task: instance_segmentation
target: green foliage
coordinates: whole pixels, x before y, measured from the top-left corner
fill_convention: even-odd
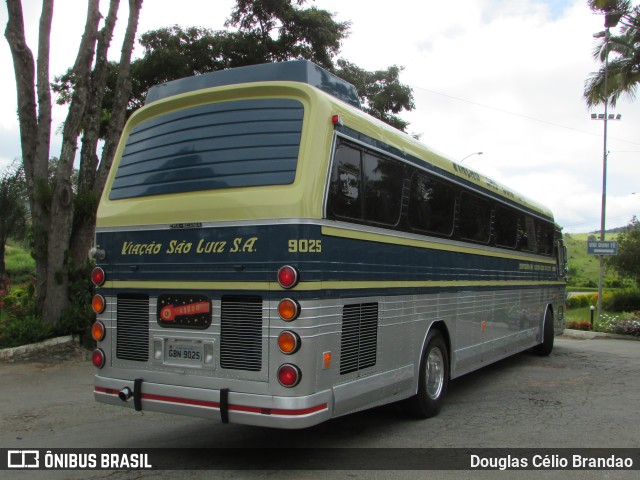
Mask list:
[[[604,315],[601,321],[597,326],[596,330],[601,332],[614,334],[629,335],[640,337],[640,318],[638,317],[639,311],[634,314],[614,315]]]
[[[406,131],[408,123],[402,120],[396,115],[403,110],[412,110],[414,106],[411,88],[400,83],[399,75],[403,68],[394,65],[386,69],[372,72],[364,70],[343,59],[337,61],[339,67],[333,72],[341,78],[353,84],[357,89],[363,109],[367,113],[402,131]]]
[[[39,317],[32,314],[22,318],[13,317],[9,317],[5,320],[0,322],[0,348],[9,348],[38,342],[51,337],[53,332],[50,324],[41,321]]]
[[[589,0],[590,8],[599,14],[604,14],[604,26],[609,27],[618,27],[618,33],[610,35],[608,39],[604,37],[593,52],[593,56],[604,65],[596,72],[592,73],[585,83],[584,97],[589,107],[608,102],[614,107],[619,97],[625,94],[634,99],[640,80],[639,70],[640,66],[640,5],[632,6],[630,0]],[[608,58],[608,66],[605,73],[605,62]],[[605,77],[607,86],[605,92]]]
[[[587,321],[576,321],[572,320],[567,322],[566,327],[566,328],[571,329],[586,331],[590,331],[592,327],[591,328],[591,323]]]
[[[74,269],[70,272],[69,279],[69,297],[70,301],[69,306],[65,309],[57,326],[56,333],[60,335],[78,335],[81,339],[81,343],[88,347],[91,339],[90,330],[92,322],[95,320],[95,314],[92,309],[91,302],[94,292],[94,287],[90,280],[90,272],[94,265],[89,263],[81,269]]]
[[[14,284],[28,283],[35,273],[35,261],[30,253],[16,246],[9,246],[8,244],[6,252],[6,274]]]
[[[358,89],[365,111],[399,129],[405,130],[408,124],[399,118],[397,114],[414,109],[412,90],[398,81],[402,67],[395,66],[371,72],[364,70],[345,60],[334,61],[340,50],[340,45],[348,36],[349,22],[337,22],[330,12],[313,7],[304,8],[305,0],[238,0],[225,26],[238,29],[218,31],[200,27],[183,28],[176,25],[147,32],[141,35],[139,41],[144,51],[143,57],[132,62],[130,75],[132,91],[128,107],[128,115],[143,105],[149,88],[160,83],[185,77],[237,67],[290,60],[306,59],[318,64],[355,85]],[[68,103],[73,91],[74,77],[68,73],[56,79],[51,88],[57,93],[59,103]],[[105,114],[104,127],[114,98],[117,64],[111,62],[102,110]],[[107,129],[101,128],[100,137],[104,137]]]
[[[567,299],[566,303],[567,309],[573,309],[587,307],[594,305],[596,305],[597,301],[597,294],[593,295],[574,295]]]
[[[628,279],[636,283],[640,287],[640,221],[634,216],[624,232],[619,233],[617,238],[618,244],[618,254],[610,257],[607,261],[607,265],[616,271],[620,276]]]
[[[568,250],[569,278],[569,285],[573,287],[597,288],[599,275],[599,261],[596,256],[587,254],[587,243],[588,237],[594,235],[589,233],[584,233],[580,234],[564,234],[564,240]],[[613,269],[607,268],[605,271],[604,281],[605,285],[613,287],[620,284],[620,280]],[[616,234],[608,234],[606,240],[615,240],[617,236]],[[579,290],[579,288],[574,288],[574,290]]]
[[[27,227],[28,210],[27,205],[26,184],[22,167],[15,164],[13,164],[0,172],[0,278],[5,274],[5,245],[10,237],[19,239],[24,237]]]
[[[619,312],[640,311],[640,291],[636,290],[623,290],[625,291],[616,292],[610,295],[604,297],[603,306],[607,311],[614,312]]]

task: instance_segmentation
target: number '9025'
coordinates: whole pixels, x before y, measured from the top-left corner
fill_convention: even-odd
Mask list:
[[[322,249],[322,245],[321,240],[306,239],[292,239],[288,241],[288,251],[291,253],[321,253]]]

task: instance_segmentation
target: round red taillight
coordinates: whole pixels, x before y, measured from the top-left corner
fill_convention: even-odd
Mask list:
[[[92,304],[92,308],[95,313],[99,314],[103,313],[106,307],[106,303],[105,298],[101,295],[97,294],[93,296],[91,304]]]
[[[100,267],[94,267],[91,273],[91,279],[95,286],[100,286],[104,284],[105,280],[105,274],[104,270]]]
[[[295,353],[300,349],[301,343],[300,337],[295,333],[291,331],[284,331],[279,334],[277,341],[278,346],[281,352],[288,355]]]
[[[91,332],[92,334],[92,338],[96,341],[102,341],[106,335],[106,331],[105,327],[103,323],[99,321],[96,321],[92,326]]]
[[[302,375],[300,369],[296,366],[292,364],[284,364],[279,367],[277,374],[279,383],[283,386],[289,388],[294,387],[299,384]]]
[[[101,349],[97,349],[93,352],[92,357],[92,361],[93,365],[97,368],[103,368],[105,364],[106,358],[104,353]]]
[[[278,312],[281,319],[285,321],[292,321],[299,317],[300,311],[300,307],[298,303],[294,300],[289,298],[285,298],[280,301],[278,307]]]
[[[287,265],[280,268],[277,276],[278,282],[282,288],[288,289],[292,288],[298,283],[299,279],[298,271],[292,266]]]

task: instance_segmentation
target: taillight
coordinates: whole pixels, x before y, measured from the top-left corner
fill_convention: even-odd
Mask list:
[[[294,267],[287,265],[285,265],[278,270],[278,276],[277,274],[278,282],[282,288],[288,289],[292,288],[298,283],[299,279],[298,271]]]
[[[100,286],[104,284],[105,280],[105,274],[104,270],[100,267],[94,267],[91,273],[91,279],[95,286]]]
[[[105,327],[103,323],[99,321],[96,321],[92,326],[91,332],[92,334],[92,338],[96,341],[102,341],[106,335],[106,331]]]
[[[281,319],[285,321],[292,321],[296,319],[299,315],[300,311],[300,307],[298,303],[294,300],[289,298],[285,298],[280,301],[278,305],[278,312]]]
[[[296,366],[292,364],[284,364],[279,367],[277,374],[278,380],[281,385],[285,387],[290,388],[294,387],[299,384],[302,375],[300,369]]]
[[[284,331],[279,334],[277,342],[279,348],[282,353],[289,355],[295,353],[299,350],[301,343],[300,337],[295,333],[291,331]]]
[[[92,357],[92,361],[93,365],[97,368],[103,368],[105,364],[106,358],[104,353],[101,349],[97,349],[93,352]]]
[[[97,294],[93,296],[91,304],[93,309],[95,313],[99,314],[103,313],[106,307],[106,303],[105,299],[102,295],[98,294]]]

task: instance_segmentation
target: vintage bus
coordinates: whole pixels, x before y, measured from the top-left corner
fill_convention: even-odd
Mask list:
[[[415,416],[431,417],[441,409],[450,380],[529,348],[547,356],[564,325],[566,257],[560,230],[548,209],[427,147],[362,112],[354,87],[308,61],[295,61],[233,69],[170,82],[150,89],[145,106],[133,114],[126,126],[98,210],[92,279],[96,286],[93,363],[97,367],[94,395],[97,401],[131,408],[279,428],[304,428],[335,417],[400,400]]]

